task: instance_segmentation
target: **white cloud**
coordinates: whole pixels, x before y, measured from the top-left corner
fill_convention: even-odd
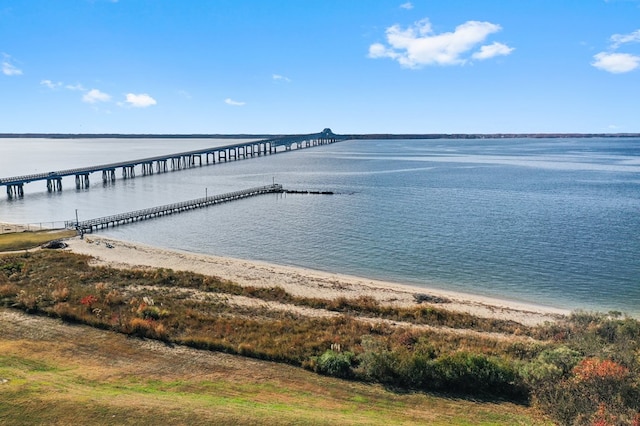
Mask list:
[[[65,88],[72,91],[86,91],[86,90],[82,85],[78,83],[79,84],[71,85],[69,84],[65,85]]]
[[[472,55],[472,58],[480,60],[484,60],[498,56],[505,56],[510,54],[515,49],[508,46],[502,43],[496,42],[490,45],[481,46],[480,50]]]
[[[82,98],[83,101],[88,103],[107,102],[111,99],[111,96],[105,93],[104,93],[97,89],[92,89],[84,94]]]
[[[279,81],[290,82],[292,81],[287,77],[277,74],[273,74],[272,76],[273,80]]]
[[[140,108],[145,108],[157,104],[156,100],[147,94],[136,94],[130,93],[126,95],[126,101],[130,106]]]
[[[640,42],[640,29],[628,34],[615,34],[610,37],[611,43],[609,48],[610,52],[601,52],[593,56],[595,61],[591,63],[592,66],[608,72],[617,74],[630,72],[640,67],[640,56],[627,53],[617,53],[613,51],[619,48],[623,44]]]
[[[413,5],[411,2],[407,2],[405,3],[400,5],[400,8],[404,9],[409,10],[413,9],[414,6]]]
[[[640,56],[633,55],[625,53],[612,53],[602,52],[595,55],[594,56],[595,61],[591,65],[595,67],[611,73],[624,73],[632,71],[636,69],[640,66]]]
[[[4,59],[1,66],[2,66],[2,73],[8,76],[14,76],[21,75],[23,74],[22,70],[19,69],[11,63],[11,56],[5,53],[1,54],[3,55]]]
[[[628,34],[615,34],[611,36],[612,46],[613,49],[617,49],[621,45],[627,43],[640,42],[640,29]]]
[[[54,90],[62,86],[62,84],[61,82],[57,82],[55,83],[50,80],[41,80],[40,84],[52,90]]]
[[[245,105],[245,102],[237,101],[230,99],[232,98],[228,98],[224,100],[225,103],[232,106],[241,106]]]
[[[394,25],[386,29],[386,35],[388,46],[378,43],[372,44],[369,49],[369,58],[388,58],[398,61],[401,66],[409,68],[419,68],[426,65],[463,65],[469,60],[464,56],[476,46],[484,41],[488,36],[501,30],[501,26],[490,22],[468,21],[456,27],[454,32],[435,34],[428,19],[424,19],[415,23],[406,29],[402,29],[399,25]],[[486,59],[497,54],[508,55],[513,49],[501,43],[494,44],[483,48],[476,54],[478,59]]]
[[[40,84],[52,90],[55,90],[63,87],[68,90],[75,91],[81,91],[86,92],[87,90],[79,83],[74,85],[68,84],[61,82],[54,82],[48,79],[43,79],[45,80],[41,80]]]

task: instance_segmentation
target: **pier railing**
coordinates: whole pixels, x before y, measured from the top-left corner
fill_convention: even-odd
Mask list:
[[[210,196],[186,201],[113,215],[82,221],[77,221],[73,220],[64,222],[67,228],[76,229],[81,233],[89,233],[96,230],[157,217],[181,212],[259,195],[271,193],[280,193],[284,191],[282,185],[278,184],[272,184],[223,194]]]

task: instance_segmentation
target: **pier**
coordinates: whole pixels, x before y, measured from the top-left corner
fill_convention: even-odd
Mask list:
[[[36,181],[46,181],[47,192],[55,192],[62,191],[62,178],[68,176],[75,176],[75,183],[76,189],[90,188],[90,175],[94,173],[101,173],[102,181],[105,185],[110,184],[116,181],[117,170],[121,170],[121,179],[131,179],[136,177],[136,168],[142,176],[152,175],[156,173],[163,173],[207,165],[238,160],[324,145],[349,139],[348,136],[334,134],[331,129],[327,128],[321,132],[313,134],[280,136],[272,138],[223,146],[146,158],[109,164],[105,164],[80,168],[4,178],[0,178],[0,186],[5,186],[9,198],[20,198],[24,196],[24,184]]]
[[[273,183],[275,184],[201,198],[129,212],[93,219],[82,221],[65,221],[65,228],[76,229],[80,234],[89,233],[101,229],[154,218],[169,215],[222,203],[270,193],[280,193],[284,192],[282,185]]]

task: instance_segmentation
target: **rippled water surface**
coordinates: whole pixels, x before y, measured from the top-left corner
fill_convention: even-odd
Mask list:
[[[64,178],[62,193],[47,193],[44,182],[29,183],[24,199],[10,200],[0,194],[0,221],[40,223],[74,219],[76,209],[81,220],[277,182],[290,189],[334,191],[336,195],[268,195],[112,229],[101,234],[170,248],[286,264],[540,303],[561,307],[622,311],[640,315],[640,139],[612,138],[567,139],[431,140],[351,141],[257,158],[126,180],[120,178],[112,185],[103,186],[100,174],[93,174],[90,188],[76,191],[73,178]],[[226,144],[232,141],[188,139],[88,140],[0,139],[0,176],[5,177],[124,160]]]

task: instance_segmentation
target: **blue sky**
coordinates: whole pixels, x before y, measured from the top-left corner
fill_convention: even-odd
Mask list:
[[[336,133],[417,133],[640,132],[640,0],[295,0],[0,0],[0,132],[130,133],[313,133],[330,126]]]

